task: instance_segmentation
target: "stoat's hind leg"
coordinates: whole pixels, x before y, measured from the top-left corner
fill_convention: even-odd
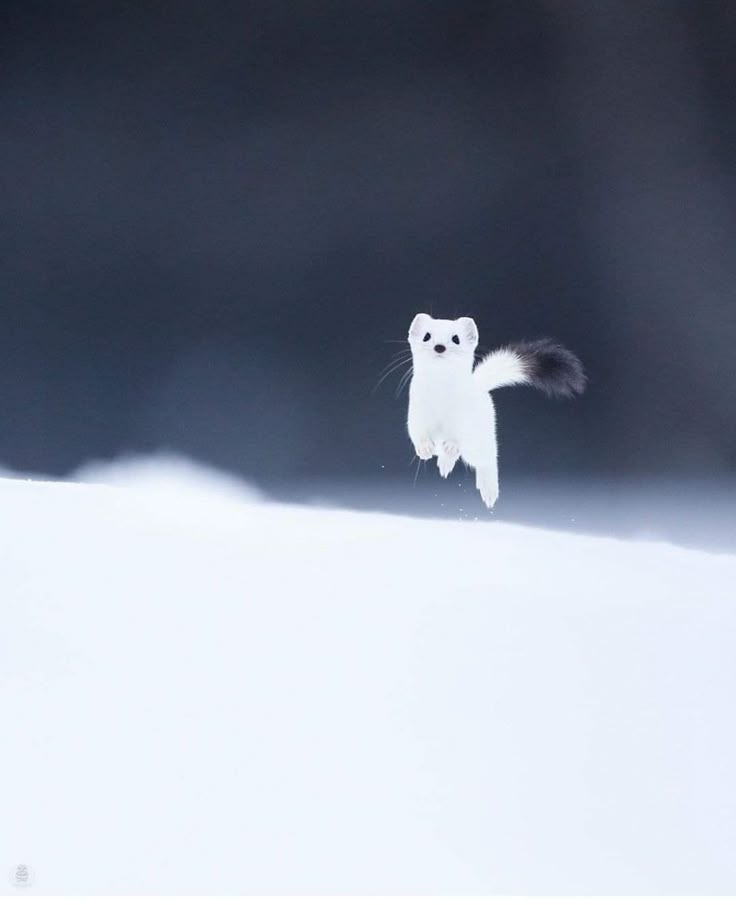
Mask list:
[[[492,464],[476,468],[476,486],[480,493],[482,499],[486,506],[491,510],[494,506],[499,494],[498,474],[496,462]]]
[[[446,440],[440,445],[437,457],[437,465],[441,477],[446,478],[449,476],[458,460],[460,454],[459,449],[454,442]]]

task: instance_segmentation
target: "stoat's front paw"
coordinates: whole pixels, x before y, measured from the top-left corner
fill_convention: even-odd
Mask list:
[[[459,457],[459,450],[456,444],[446,439],[442,444],[437,463],[439,472],[442,478],[447,478],[452,471]]]
[[[431,459],[435,454],[435,447],[433,442],[429,440],[425,440],[415,445],[416,454],[419,459],[425,461]]]

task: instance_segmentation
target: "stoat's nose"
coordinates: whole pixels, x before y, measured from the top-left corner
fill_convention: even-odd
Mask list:
[[[434,350],[435,352],[442,353],[446,350],[445,346],[441,344],[437,344],[439,345],[435,345]]]

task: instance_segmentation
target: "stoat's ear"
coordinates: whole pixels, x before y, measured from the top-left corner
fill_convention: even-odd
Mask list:
[[[432,318],[428,315],[424,313],[419,313],[414,318],[409,329],[409,339],[416,338],[424,335],[427,331],[428,324],[431,323]]]
[[[474,320],[469,317],[461,317],[455,322],[458,324],[461,335],[466,341],[474,347],[477,345],[479,337],[478,329]]]

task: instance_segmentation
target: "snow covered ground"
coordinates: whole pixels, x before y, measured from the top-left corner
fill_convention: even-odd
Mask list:
[[[0,845],[9,893],[16,864],[27,864],[37,893],[736,893],[736,731],[732,712],[736,685],[736,558],[640,541],[611,540],[492,522],[430,520],[268,503],[240,482],[179,462],[91,469],[79,477],[117,486],[0,479],[1,537],[0,715],[2,720]]]

